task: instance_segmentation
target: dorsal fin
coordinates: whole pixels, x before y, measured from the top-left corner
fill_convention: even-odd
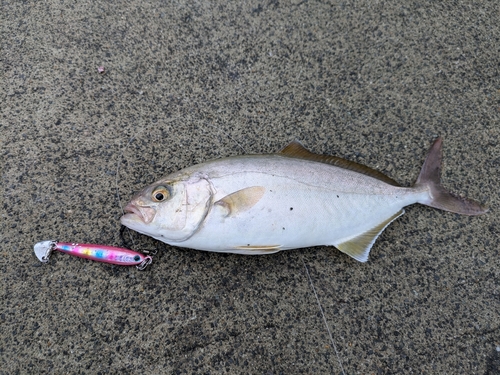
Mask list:
[[[279,153],[285,156],[319,162],[332,165],[357,172],[377,179],[394,186],[399,186],[401,185],[389,177],[378,171],[358,163],[340,158],[335,156],[315,154],[306,149],[299,141],[292,141],[289,145],[282,149]]]

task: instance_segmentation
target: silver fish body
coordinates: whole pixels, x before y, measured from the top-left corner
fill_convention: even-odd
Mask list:
[[[431,149],[415,186],[410,188],[402,187],[386,176],[369,168],[334,157],[312,154],[295,141],[279,153],[268,155],[247,155],[210,161],[181,170],[166,177],[140,191],[124,209],[128,212],[120,219],[123,225],[172,245],[208,251],[248,254],[268,254],[283,250],[331,244],[359,261],[366,262],[370,250],[377,237],[391,222],[404,213],[403,206],[419,203],[463,214],[474,215],[486,212],[478,203],[451,195],[440,185],[439,178],[441,159],[441,142],[439,138]]]

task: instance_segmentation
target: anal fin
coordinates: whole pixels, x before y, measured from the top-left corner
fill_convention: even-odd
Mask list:
[[[368,259],[369,253],[373,245],[377,238],[389,224],[400,216],[404,214],[404,209],[402,209],[395,214],[369,230],[361,234],[342,243],[335,245],[338,249],[355,259],[361,262],[366,262]]]

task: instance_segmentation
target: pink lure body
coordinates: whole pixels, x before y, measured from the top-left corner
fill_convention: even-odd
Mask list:
[[[151,258],[140,253],[132,250],[117,247],[92,244],[80,244],[74,243],[56,242],[53,249],[75,256],[96,261],[126,266],[139,265],[145,261],[150,260]]]

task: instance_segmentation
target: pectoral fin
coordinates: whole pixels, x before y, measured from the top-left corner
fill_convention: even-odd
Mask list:
[[[392,216],[371,229],[349,240],[339,244],[335,245],[339,250],[343,252],[357,260],[361,262],[367,262],[370,250],[377,238],[390,223],[403,214],[404,214],[404,210],[402,209]]]
[[[243,212],[249,209],[255,205],[263,196],[265,192],[265,188],[261,186],[254,186],[239,190],[233,193],[228,195],[213,204],[224,207],[227,211],[227,216],[235,216],[239,213]]]

